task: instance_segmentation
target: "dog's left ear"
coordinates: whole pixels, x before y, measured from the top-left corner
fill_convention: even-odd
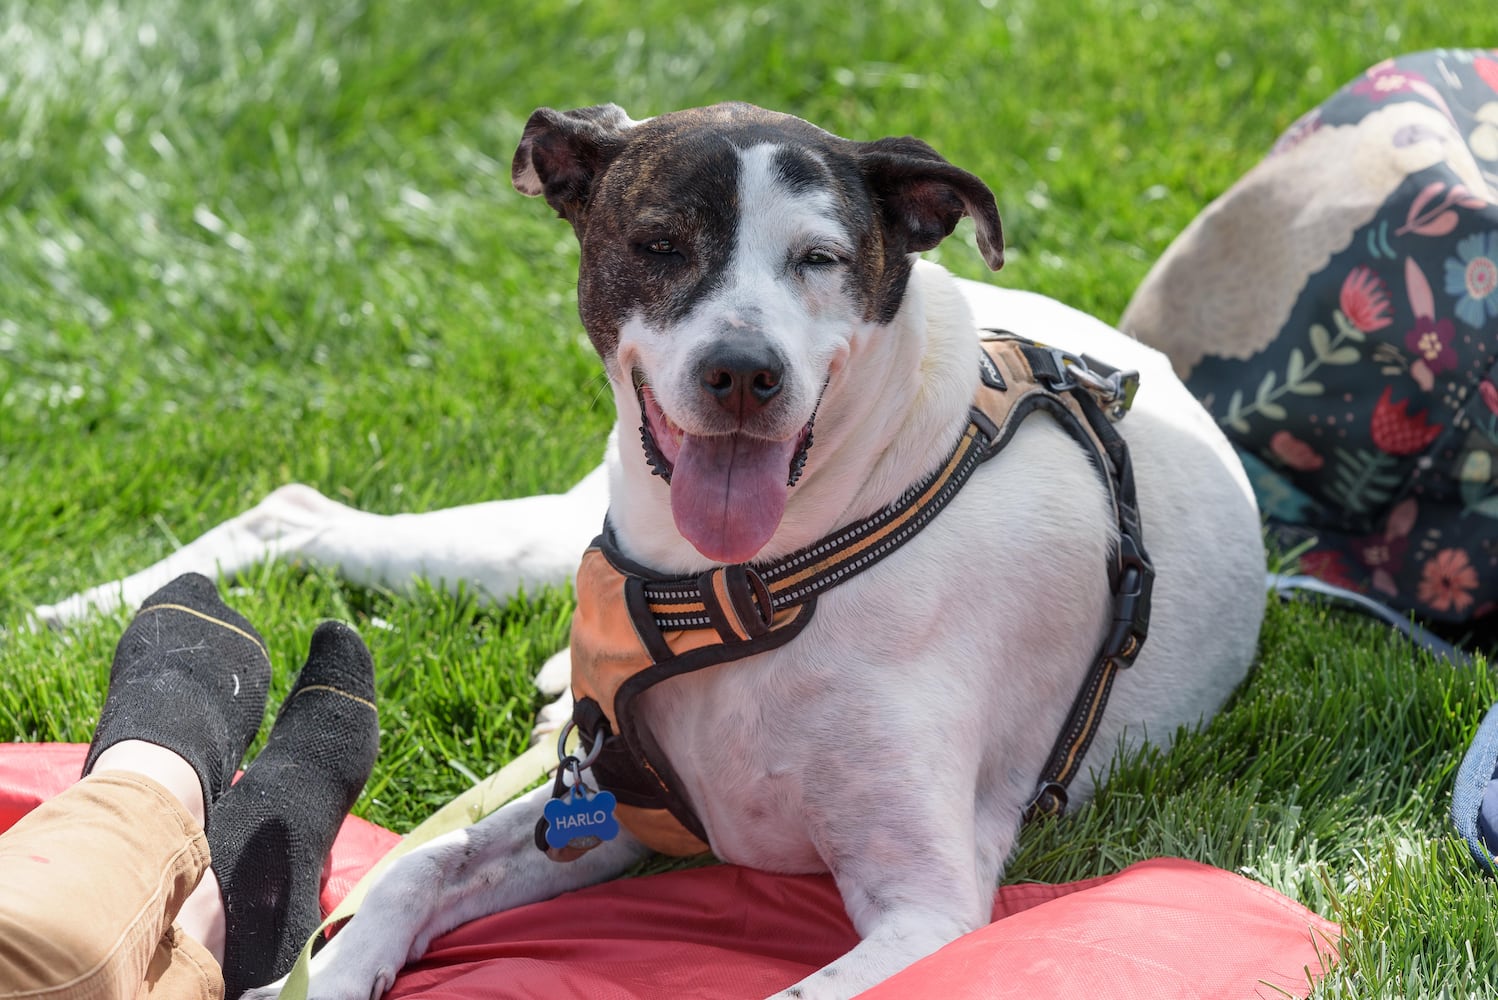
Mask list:
[[[597,177],[623,146],[626,133],[637,124],[617,105],[605,104],[568,111],[539,108],[528,119],[512,163],[512,182],[517,190],[528,196],[544,195],[548,203],[564,218],[577,225]]]
[[[986,263],[995,271],[1003,267],[1003,233],[995,201],[990,189],[975,176],[952,165],[925,142],[911,137],[881,139],[861,145],[860,159],[865,179],[878,197],[886,229],[903,243],[902,252],[919,252],[936,246],[951,233],[963,215],[971,217],[976,225],[978,246]]]

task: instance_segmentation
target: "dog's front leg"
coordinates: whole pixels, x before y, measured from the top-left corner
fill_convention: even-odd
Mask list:
[[[649,853],[626,831],[570,863],[556,863],[536,848],[533,837],[535,825],[551,792],[545,785],[469,827],[437,838],[396,861],[375,883],[357,913],[312,960],[308,1000],[376,1000],[389,989],[401,967],[421,956],[436,937],[470,920],[610,879]],[[279,995],[285,980],[244,994],[247,1000],[268,1000]]]
[[[850,952],[775,996],[772,1000],[843,1000],[859,995],[977,927],[956,919],[949,913],[917,910],[907,910],[888,915]]]
[[[828,821],[818,838],[819,849],[834,877],[849,916],[863,940],[849,952],[776,996],[785,1000],[842,1000],[858,995],[961,936],[987,924],[991,919],[994,889],[1018,830],[1018,810],[987,801],[976,803],[967,775],[947,774],[930,783],[923,794],[910,791],[903,801],[880,793],[878,784],[860,784],[856,774],[829,779],[847,791],[833,800],[842,806],[812,819]],[[919,776],[888,774],[891,787],[913,788]]]
[[[940,902],[929,900],[931,884],[907,887],[916,891],[908,894],[884,879],[877,890],[860,884],[850,885],[839,879],[839,886],[858,931],[864,936],[857,946],[822,969],[776,995],[776,1000],[840,1000],[858,995],[947,944],[987,923],[991,914],[992,889],[978,893],[975,886],[950,883],[952,896]]]

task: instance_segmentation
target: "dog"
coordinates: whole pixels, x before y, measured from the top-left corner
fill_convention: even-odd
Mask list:
[[[578,575],[579,607],[570,654],[575,722],[585,738],[556,781],[402,858],[375,884],[361,910],[312,961],[311,997],[377,998],[437,935],[473,918],[612,878],[658,847],[710,850],[722,860],[781,873],[831,872],[862,943],[780,997],[851,997],[984,923],[1024,817],[1084,802],[1119,747],[1161,745],[1213,715],[1250,669],[1264,608],[1264,557],[1256,503],[1233,450],[1159,353],[1052,299],[956,278],[920,257],[971,218],[984,262],[1001,267],[1004,237],[988,186],[913,137],[847,141],[798,118],[737,103],[634,119],[614,105],[532,114],[514,157],[513,183],[570,222],[580,242],[580,318],[609,378],[618,417],[603,464],[568,493],[387,518],[344,507],[303,486],[288,486],[147,571],[38,611],[52,623],[139,597],[187,568],[231,573],[265,557],[290,557],[338,567],[352,581],[398,588],[417,576],[476,585],[493,598]],[[601,801],[614,798],[619,833],[572,837],[550,804]],[[672,664],[635,691],[610,656],[636,639]],[[662,647],[697,626],[649,603],[669,604],[679,579],[712,624],[685,652]],[[1004,397],[1033,375],[1034,415],[984,421],[973,400]],[[663,798],[608,784],[621,761],[662,780]],[[815,594],[799,597],[784,567],[814,566]],[[701,665],[702,643],[734,653]],[[852,553],[835,567],[818,553]]]

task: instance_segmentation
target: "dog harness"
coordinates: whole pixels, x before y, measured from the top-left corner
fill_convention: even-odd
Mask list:
[[[948,504],[979,465],[1003,449],[1025,417],[1044,410],[1057,420],[1090,458],[1108,494],[1118,527],[1118,546],[1107,567],[1112,595],[1112,622],[1042,773],[1025,817],[1059,814],[1066,806],[1066,791],[1096,733],[1117,670],[1131,666],[1147,636],[1153,571],[1145,551],[1128,448],[1112,424],[1126,413],[1137,387],[1137,373],[1126,372],[997,330],[984,330],[981,337],[980,382],[965,431],[944,463],[890,506],[779,561],[764,565],[738,564],[716,567],[695,577],[669,578],[624,558],[608,524],[583,557],[576,581],[577,605],[571,631],[573,722],[590,751],[584,761],[561,750],[553,801],[571,796],[563,775],[580,784],[582,767],[590,766],[601,789],[612,795],[618,821],[643,843],[661,853],[686,857],[708,851],[707,836],[658,742],[632,709],[639,694],[663,680],[780,647],[797,636],[814,616],[818,594],[868,568],[910,540]],[[598,841],[578,841],[570,852],[547,844],[548,819],[543,817],[536,829],[537,846],[558,860],[571,860]]]

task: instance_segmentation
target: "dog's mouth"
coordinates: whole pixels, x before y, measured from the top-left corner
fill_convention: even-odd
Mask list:
[[[641,437],[644,456],[652,471],[670,483],[671,509],[677,529],[703,556],[722,563],[748,562],[770,540],[783,517],[789,490],[799,480],[811,446],[816,412],[798,432],[785,440],[772,440],[737,431],[719,434],[694,434],[685,431],[664,412],[641,371],[634,372],[634,385],[642,414]]]

